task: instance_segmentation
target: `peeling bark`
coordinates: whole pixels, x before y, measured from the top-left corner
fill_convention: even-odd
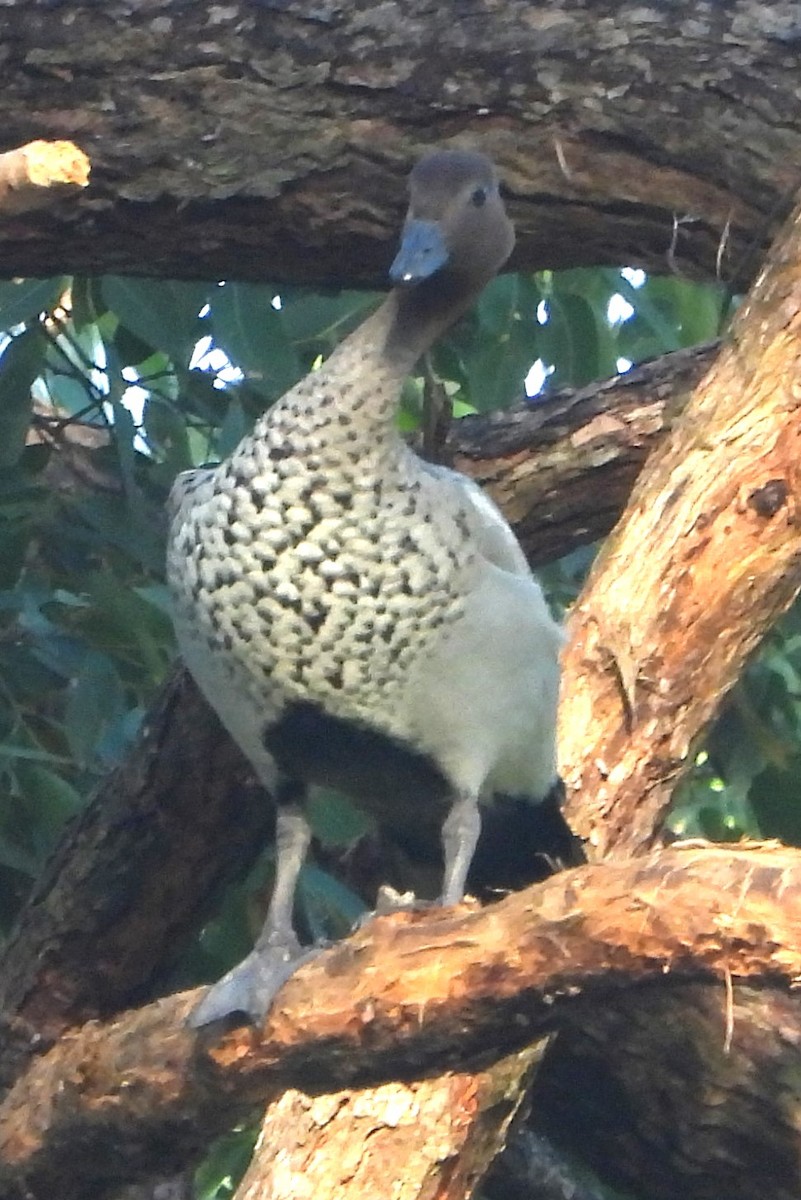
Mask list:
[[[568,812],[600,856],[631,853],[654,844],[677,782],[690,765],[695,738],[710,722],[764,635],[801,589],[801,283],[801,207],[786,224],[749,298],[740,310],[718,358],[696,390],[679,423],[641,474],[623,520],[606,542],[569,620],[570,643],[564,659],[563,698],[560,715],[560,755],[569,797]]]
[[[389,1183],[400,1200],[461,1200],[470,1195],[504,1145],[508,1130],[524,1099],[532,1068],[544,1049],[545,1041],[477,1073],[454,1073],[444,1078],[406,1084],[396,1082],[365,1090],[352,1090],[313,1098],[292,1088],[268,1108],[251,1165],[237,1192],[237,1200],[298,1200],[298,1179],[314,1200],[372,1200],[387,1193]]]
[[[672,267],[724,277],[739,287],[751,276],[798,182],[801,157],[801,98],[797,86],[798,13],[793,0],[744,0],[701,8],[690,0],[674,0],[669,15],[631,0],[531,5],[527,0],[471,0],[456,9],[415,0],[343,6],[330,0],[236,0],[224,5],[188,5],[177,0],[99,4],[65,0],[57,5],[5,0],[2,18],[0,124],[8,147],[42,136],[74,139],[93,159],[93,183],[84,196],[45,216],[29,215],[0,229],[0,274],[117,273],[382,284],[409,164],[425,145],[455,142],[476,144],[496,157],[510,191],[518,235],[517,266],[542,267],[629,262],[660,271]]]

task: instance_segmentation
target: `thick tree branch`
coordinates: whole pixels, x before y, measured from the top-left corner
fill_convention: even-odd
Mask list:
[[[776,220],[799,183],[801,109],[793,44],[798,18],[793,0],[737,0],[700,14],[694,0],[675,0],[669,21],[644,19],[638,0],[588,6],[569,0],[554,6],[510,0],[501,7],[472,3],[454,6],[404,0],[395,5],[340,5],[328,0],[236,0],[224,5],[192,5],[166,0],[142,10],[65,0],[53,7],[8,0],[3,7],[4,41],[13,49],[4,60],[0,123],[7,146],[40,137],[70,137],[92,151],[93,183],[74,210],[10,223],[0,231],[0,274],[98,273],[110,270],[173,277],[265,278],[374,284],[384,278],[409,163],[426,144],[458,141],[479,145],[497,158],[513,200],[519,264],[534,267],[633,262],[661,271],[677,264],[713,277],[718,269],[738,286],[755,271]]]
[[[728,980],[755,980],[783,989],[796,986],[801,970],[801,853],[773,845],[737,850],[706,847],[675,849],[643,859],[574,870],[482,910],[401,914],[381,919],[305,967],[285,985],[262,1031],[239,1027],[225,1034],[194,1034],[181,1023],[196,996],[172,997],[106,1025],[90,1023],[34,1063],[0,1108],[0,1186],[3,1196],[95,1197],[128,1173],[176,1170],[215,1132],[226,1127],[251,1104],[274,1097],[290,1085],[319,1093],[495,1061],[559,1025],[562,1013],[647,982],[709,979],[722,989]],[[787,1054],[798,1056],[798,1037],[787,1039]]]
[[[621,376],[577,390],[567,389],[548,397],[483,416],[468,417],[453,424],[446,450],[453,465],[487,489],[507,516],[533,565],[549,562],[608,534],[626,506],[635,479],[650,453],[660,444],[666,431],[679,419],[694,389],[719,352],[718,342],[669,354],[646,363]]]
[[[613,851],[626,855],[652,844],[679,778],[692,762],[693,743],[715,714],[764,634],[793,601],[801,586],[801,307],[801,212],[799,208],[786,224],[715,363],[699,385],[679,424],[650,460],[638,482],[624,518],[605,545],[569,621],[570,644],[564,660],[560,753],[575,824],[603,857]]]

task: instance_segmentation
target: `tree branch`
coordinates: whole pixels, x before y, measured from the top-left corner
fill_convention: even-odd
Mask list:
[[[272,829],[272,808],[244,759],[183,671],[167,683],[126,760],[111,773],[88,806],[67,831],[48,869],[33,891],[1,956],[0,1003],[4,1026],[0,1049],[0,1082],[6,1088],[32,1053],[38,1053],[68,1025],[110,1013],[153,994],[158,978],[188,930],[195,928],[212,896],[228,878],[246,868]]]
[[[568,814],[601,855],[630,854],[654,843],[678,780],[692,763],[694,741],[710,722],[756,646],[797,595],[801,584],[801,524],[797,507],[801,489],[801,279],[801,207],[787,221],[751,294],[740,310],[722,350],[676,426],[640,476],[624,518],[605,544],[570,618],[560,717],[560,755],[569,794]]]
[[[394,7],[338,5],[329,0],[193,5],[162,0],[156,14],[132,21],[124,8],[66,0],[51,8],[6,0],[3,10],[5,40],[15,51],[4,60],[0,121],[8,145],[43,136],[67,136],[92,149],[93,183],[76,207],[79,218],[56,222],[50,213],[0,230],[1,275],[127,272],[173,277],[265,278],[322,283],[383,284],[408,166],[426,144],[474,144],[496,157],[512,198],[518,234],[517,265],[533,268],[635,262],[652,270],[683,269],[743,284],[756,270],[774,225],[797,186],[801,156],[801,106],[791,45],[796,16],[791,0],[744,1],[716,8],[714,20],[699,20],[694,0],[675,0],[672,21],[660,23],[658,44],[637,0],[619,0],[612,13],[565,0],[553,11],[523,0],[508,0],[502,7],[462,8],[403,0]]]
[[[261,1032],[245,1026],[224,1033],[194,1033],[181,1024],[197,995],[167,998],[109,1025],[90,1023],[34,1063],[0,1107],[0,1184],[3,1196],[59,1194],[60,1200],[99,1196],[111,1182],[140,1173],[176,1170],[252,1105],[294,1086],[321,1093],[487,1063],[516,1051],[559,1023],[562,1014],[645,983],[707,979],[722,987],[726,979],[762,981],[780,989],[794,986],[801,973],[801,853],[769,844],[743,850],[689,846],[637,860],[570,871],[479,911],[434,911],[383,917],[303,968],[282,990]],[[798,1057],[798,1037],[787,1039],[787,1053]]]
[[[550,562],[609,533],[626,506],[633,484],[648,456],[662,441],[667,430],[679,419],[693,391],[719,353],[720,344],[716,342],[664,355],[615,378],[577,390],[571,389],[486,415],[467,417],[453,423],[445,450],[454,466],[488,490],[512,524],[532,565]]]
[[[407,1196],[437,1196],[438,1200],[462,1200],[471,1194],[504,1144],[511,1123],[525,1098],[528,1082],[546,1044],[547,1038],[478,1072],[451,1072],[443,1079],[427,1079],[411,1083],[393,1082],[369,1089],[355,1089],[314,1097],[291,1088],[267,1109],[255,1155],[237,1192],[236,1200],[297,1200],[297,1180],[302,1177],[309,1194],[320,1200],[347,1195],[348,1200],[372,1200],[386,1193],[388,1180],[402,1180]]]

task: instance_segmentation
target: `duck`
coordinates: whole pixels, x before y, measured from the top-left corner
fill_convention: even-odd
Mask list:
[[[196,1028],[230,1016],[261,1022],[283,982],[313,951],[300,945],[292,924],[293,895],[312,835],[305,809],[311,788],[336,788],[389,826],[439,830],[444,865],[439,905],[460,903],[481,830],[481,806],[500,796],[522,798],[543,813],[543,853],[562,865],[580,861],[577,842],[560,813],[556,764],[556,720],[562,635],[512,529],[490,499],[468,477],[420,458],[399,433],[397,415],[403,384],[425,352],[469,308],[512,253],[514,234],[493,162],[480,152],[448,148],[427,152],[410,171],[408,209],[384,301],[328,358],[268,409],[223,463],[179,475],[173,488],[166,564],[177,640],[184,663],[276,803],[276,877],[263,929],[248,957],[208,990],[189,1020]]]

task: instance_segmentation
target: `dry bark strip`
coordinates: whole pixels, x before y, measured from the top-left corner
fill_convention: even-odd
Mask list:
[[[786,223],[746,303],[741,308],[720,353],[673,432],[653,456],[640,477],[623,520],[605,544],[569,621],[570,644],[565,656],[560,731],[561,763],[570,799],[568,812],[600,856],[634,853],[654,843],[678,780],[691,763],[695,737],[709,724],[755,648],[798,593],[801,582],[801,213],[799,207]]]
[[[787,991],[801,978],[801,852],[770,845],[743,849],[692,847],[567,872],[482,910],[400,914],[383,918],[306,966],[285,986],[264,1028],[196,1035],[181,1024],[196,995],[168,998],[108,1025],[91,1022],[34,1063],[0,1108],[0,1196],[100,1197],[113,1182],[143,1174],[177,1170],[202,1149],[209,1136],[229,1126],[254,1103],[273,1099],[289,1086],[320,1093],[455,1069],[463,1072],[515,1052],[561,1022],[562,1014],[645,983],[708,979],[723,990],[729,981],[756,980]],[[798,1029],[787,1054],[799,1058]]]
[[[19,148],[0,154],[0,218],[6,218],[50,206],[70,193],[76,193],[89,184],[90,166],[88,156],[72,142],[37,140]]]

